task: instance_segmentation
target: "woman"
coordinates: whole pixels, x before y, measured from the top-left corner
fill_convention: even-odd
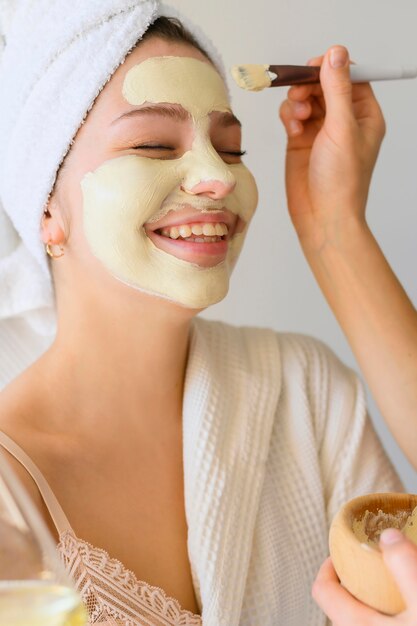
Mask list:
[[[225,85],[211,55],[177,24],[157,17],[171,13],[152,1],[102,0],[86,16],[83,3],[68,5],[65,0],[51,0],[38,16],[32,3],[22,0],[11,24],[2,65],[5,146],[0,156],[1,200],[21,238],[28,266],[45,268],[41,237],[52,259],[58,330],[52,347],[2,392],[0,408],[1,443],[9,452],[9,458],[56,537],[59,551],[87,603],[91,623],[145,624],[202,623],[212,626],[325,624],[326,618],[309,596],[316,569],[327,554],[328,522],[343,502],[359,493],[402,488],[367,419],[363,390],[356,377],[323,344],[306,337],[194,320],[198,312],[223,297],[257,201],[256,184],[241,160],[240,124],[230,108]],[[62,32],[38,43],[47,23],[62,13]],[[48,273],[36,273],[38,285],[48,285]],[[26,130],[41,117],[41,129]]]
[[[305,255],[357,358],[385,420],[411,463],[417,468],[417,422],[415,418],[417,402],[417,312],[386,261],[366,222],[365,209],[370,179],[384,131],[384,119],[368,85],[352,86],[350,82],[348,53],[343,47],[335,47],[333,68],[331,55],[311,60],[311,64],[322,65],[321,86],[292,88],[281,109],[281,117],[288,131],[287,186],[289,208]],[[391,529],[382,534],[381,546],[386,563],[394,575],[406,601],[407,609],[403,614],[392,618],[381,615],[355,600],[341,587],[329,558],[322,566],[313,589],[314,597],[336,626],[365,625],[415,624],[417,620],[416,590],[417,586],[417,548],[399,532]],[[328,151],[323,150],[323,143],[329,147]]]

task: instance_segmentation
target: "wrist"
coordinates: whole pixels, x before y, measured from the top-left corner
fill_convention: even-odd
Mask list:
[[[317,232],[314,240],[310,237],[300,240],[304,254],[319,285],[339,321],[350,307],[347,303],[355,300],[357,310],[371,297],[376,301],[380,296],[370,295],[377,289],[378,295],[389,273],[389,268],[379,246],[365,220],[352,218],[344,221],[339,227],[329,230],[325,234]]]
[[[296,231],[299,241],[304,253],[308,259],[318,256],[322,257],[328,254],[338,253],[344,256],[357,253],[359,247],[366,246],[373,237],[368,225],[364,216],[352,214],[340,217],[329,222],[320,223],[316,221],[308,225],[302,225],[296,226]]]

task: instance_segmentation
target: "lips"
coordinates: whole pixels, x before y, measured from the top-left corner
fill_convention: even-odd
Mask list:
[[[174,240],[160,235],[156,232],[148,231],[148,237],[157,248],[177,258],[202,267],[212,267],[221,263],[225,260],[228,252],[229,241],[222,239],[218,241],[209,243],[205,242],[197,242],[180,239]]]
[[[166,214],[162,219],[152,223],[152,222],[145,224],[145,230],[149,231],[153,231],[171,228],[176,226],[196,224],[197,223],[223,223],[227,225],[229,232],[233,232],[238,219],[238,217],[230,211],[221,209],[197,210],[191,207],[186,207],[182,209],[173,209]]]
[[[180,259],[205,267],[212,267],[226,260],[230,242],[234,235],[244,230],[245,222],[235,214],[224,208],[197,209],[190,206],[186,206],[179,209],[172,209],[158,221],[145,224],[144,228],[147,235],[157,248]],[[180,232],[186,235],[198,224],[205,225],[212,224],[215,228],[222,224],[226,226],[228,233],[221,236],[181,236]],[[172,238],[167,234],[178,231],[179,236]]]

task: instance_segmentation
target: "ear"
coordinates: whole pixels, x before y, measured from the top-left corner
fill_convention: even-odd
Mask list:
[[[65,243],[66,238],[64,225],[61,212],[53,195],[49,201],[48,206],[42,217],[41,224],[41,236],[44,244],[48,244],[61,245]]]

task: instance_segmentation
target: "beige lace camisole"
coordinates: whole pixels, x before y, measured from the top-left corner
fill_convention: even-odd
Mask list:
[[[164,591],[137,579],[133,573],[125,568],[122,563],[112,558],[105,550],[95,547],[76,536],[49,485],[40,471],[23,450],[4,433],[0,432],[0,445],[19,461],[34,480],[49,512],[59,535],[58,552],[87,609],[89,617],[89,624],[99,624],[103,626],[202,626],[202,620],[200,616],[181,609],[178,601],[167,596]]]

